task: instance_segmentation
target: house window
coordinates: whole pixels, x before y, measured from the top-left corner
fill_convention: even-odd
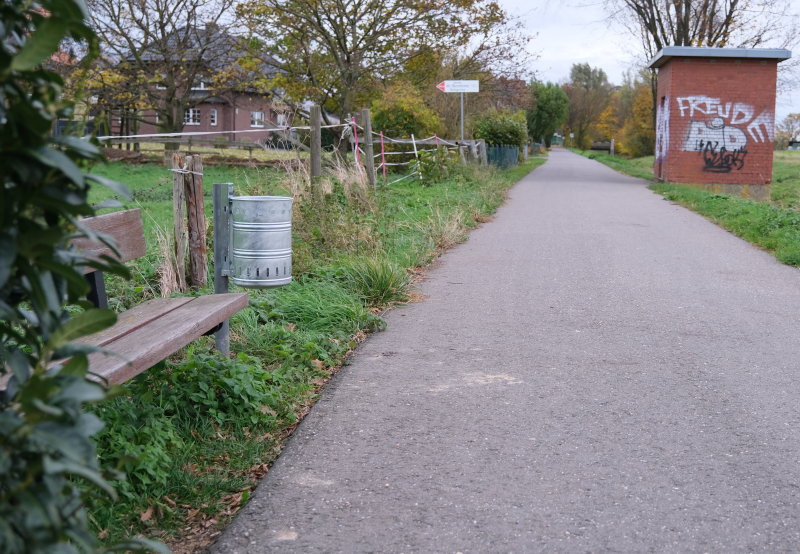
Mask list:
[[[251,112],[251,127],[255,127],[262,128],[265,126],[264,112]]]
[[[277,113],[276,116],[277,125],[280,127],[284,127],[287,126],[287,115],[284,113]]]
[[[193,84],[192,89],[193,90],[202,90],[200,91],[208,90],[209,88],[206,82],[202,81],[198,83]]]
[[[217,109],[213,108],[209,110],[209,123],[212,127],[217,125]]]
[[[200,125],[200,110],[197,108],[190,108],[186,110],[184,116],[184,125]]]

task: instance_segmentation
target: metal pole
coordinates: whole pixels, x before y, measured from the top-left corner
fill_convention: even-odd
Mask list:
[[[461,141],[464,142],[464,94],[462,91],[460,94],[460,129]]]
[[[214,229],[214,293],[219,294],[228,292],[229,282],[228,276],[230,239],[230,198],[233,194],[233,183],[215,183],[213,187]],[[230,356],[230,339],[229,320],[222,322],[220,329],[215,333],[215,348],[226,356]]]

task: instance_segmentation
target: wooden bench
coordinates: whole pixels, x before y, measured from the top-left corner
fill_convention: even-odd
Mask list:
[[[248,306],[248,296],[242,292],[150,300],[120,314],[115,325],[98,333],[82,338],[79,342],[98,346],[114,354],[94,353],[89,356],[89,370],[100,379],[112,384],[118,384],[131,379],[205,334],[211,332],[230,317]],[[104,244],[83,239],[76,240],[75,244],[92,256],[111,255],[124,262],[145,256],[145,243],[140,210],[134,209],[84,219],[83,223],[95,231],[114,237],[119,253],[118,257]],[[107,307],[107,300],[102,273],[87,267],[85,274],[93,288],[89,298],[97,307]]]

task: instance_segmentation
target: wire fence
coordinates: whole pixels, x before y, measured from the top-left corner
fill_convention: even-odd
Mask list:
[[[138,152],[143,144],[174,144],[188,149],[213,148],[218,152],[228,148],[248,151],[248,162],[254,162],[258,152],[283,153],[276,158],[301,157],[301,153],[308,153],[312,159],[325,153],[351,151],[355,165],[371,174],[371,182],[375,182],[377,176],[381,174],[384,183],[391,184],[416,176],[420,176],[420,161],[430,161],[436,151],[445,150],[449,157],[458,157],[463,161],[472,160],[482,164],[491,163],[507,167],[513,155],[509,152],[502,155],[502,161],[498,161],[495,147],[487,147],[483,140],[458,141],[450,140],[434,135],[422,138],[412,135],[406,138],[389,136],[382,131],[373,131],[369,126],[369,113],[365,110],[360,124],[354,116],[349,122],[324,125],[300,125],[238,130],[155,133],[123,135],[108,135],[96,137],[100,142],[110,145],[135,145]],[[327,134],[334,137],[329,143],[327,152],[315,152],[315,141],[310,139],[316,132],[318,137],[322,130],[327,130]],[[390,174],[396,174],[406,168],[404,174],[389,182]],[[247,139],[257,133],[258,140]]]

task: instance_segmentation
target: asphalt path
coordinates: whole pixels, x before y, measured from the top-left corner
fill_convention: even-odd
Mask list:
[[[329,386],[245,508],[214,547],[218,553],[303,552],[788,552],[800,550],[800,322],[800,272],[647,189],[643,181],[622,176],[595,162],[562,150],[553,150],[547,163],[519,182],[493,220],[471,233],[468,241],[444,255],[419,288],[426,299],[388,313],[388,330],[371,337]]]

